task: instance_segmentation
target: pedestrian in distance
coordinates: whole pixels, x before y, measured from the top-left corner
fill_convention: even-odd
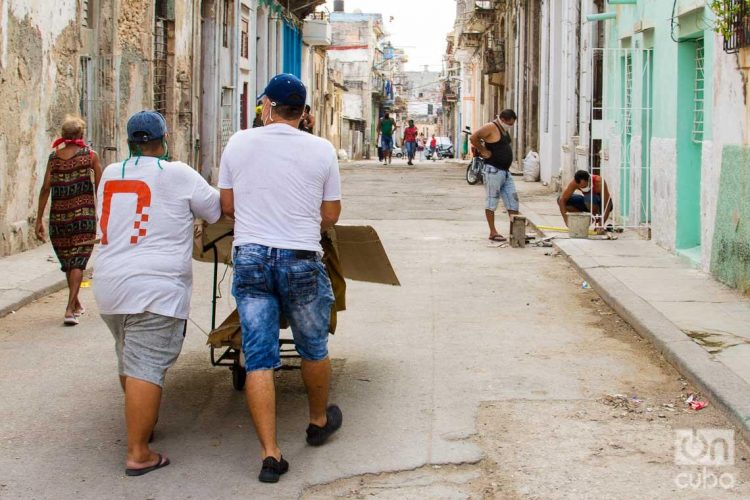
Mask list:
[[[169,465],[167,457],[150,449],[149,445],[158,416],[165,376],[180,354],[185,336],[192,289],[193,219],[201,218],[212,224],[221,217],[219,193],[194,169],[182,162],[168,160],[167,127],[164,117],[155,111],[142,111],[130,117],[126,126],[130,155],[126,161],[111,164],[104,170],[98,191],[97,208],[101,241],[97,253],[94,295],[102,318],[114,337],[120,382],[124,391],[127,437],[126,476],[139,476]]]
[[[305,105],[304,112],[300,121],[299,125],[299,129],[305,132],[312,133],[314,128],[315,122],[315,117],[310,113],[311,109],[310,105]]]
[[[600,175],[590,175],[586,170],[580,170],[575,173],[573,178],[557,200],[560,211],[566,225],[568,225],[568,213],[585,212],[591,213],[594,217],[601,218],[601,224],[595,228],[601,232],[604,228],[613,208],[613,202],[606,182]],[[574,194],[579,191],[583,194]]]
[[[35,230],[37,238],[42,241],[47,241],[43,220],[46,209],[47,200],[51,197],[49,220],[49,237],[62,269],[66,276],[69,292],[63,323],[67,326],[76,326],[85,310],[78,297],[83,275],[94,246],[96,237],[96,212],[95,195],[102,173],[99,157],[84,141],[85,123],[80,117],[67,115],[62,125],[60,138],[52,144],[54,150],[49,157],[39,198]]]
[[[463,136],[462,143],[462,158],[467,158],[469,154],[469,147],[471,132],[470,126],[466,126],[462,132]]]
[[[490,230],[489,239],[493,241],[506,241],[505,237],[498,233],[495,224],[495,213],[501,198],[510,218],[519,214],[519,200],[515,185],[509,170],[513,161],[513,153],[510,132],[517,119],[516,113],[510,109],[503,110],[498,118],[484,125],[471,135],[470,140],[485,162],[485,178],[486,198],[485,215]]]
[[[408,126],[404,131],[404,137],[403,139],[408,159],[408,165],[413,165],[413,161],[415,157],[417,148],[417,137],[418,129],[414,125],[414,120],[409,120]]]
[[[417,150],[419,154],[420,158],[420,161],[424,161],[425,157],[425,148],[426,140],[423,133],[420,133],[417,140]]]
[[[274,370],[281,367],[279,347],[280,313],[289,321],[297,352],[302,357],[301,373],[308,397],[309,419],[306,441],[311,446],[323,445],[342,424],[342,412],[336,405],[328,405],[331,373],[328,345],[329,325],[334,297],[329,277],[321,259],[321,235],[337,222],[341,209],[341,188],[337,154],[331,142],[302,132],[297,127],[306,101],[306,87],[292,74],[279,74],[270,81],[262,94],[264,128],[237,132],[229,141],[222,156],[219,183],[224,214],[235,219],[234,238],[234,274],[233,291],[240,319],[245,363],[247,404],[261,447],[262,463],[259,478],[261,482],[275,482],[290,469],[277,440]]]
[[[437,141],[436,137],[433,133],[430,142],[430,149],[431,157],[433,162],[436,161],[437,157]]]
[[[377,127],[377,131],[381,136],[384,158],[384,164],[392,164],[392,152],[394,145],[394,136],[398,126],[395,120],[391,118],[389,113],[385,112],[384,116],[380,120]]]

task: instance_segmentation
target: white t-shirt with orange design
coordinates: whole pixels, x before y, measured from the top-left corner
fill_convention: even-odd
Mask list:
[[[193,218],[201,218],[211,223],[216,222],[221,216],[219,193],[202,178],[199,173],[184,163],[161,161],[151,157],[140,157],[137,166],[134,158],[128,161],[123,172],[122,163],[111,164],[104,170],[98,191],[97,206],[98,232],[102,242],[98,245],[94,267],[93,292],[101,314],[136,314],[147,312],[183,319],[188,319],[192,285]]]

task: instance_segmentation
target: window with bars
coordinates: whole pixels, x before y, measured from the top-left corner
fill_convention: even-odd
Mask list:
[[[231,16],[230,18],[232,1],[230,0],[224,0],[223,4],[222,23],[222,43],[223,47],[228,48],[229,46],[229,36],[230,26]]]
[[[694,93],[693,110],[692,139],[694,143],[702,143],[704,135],[705,87],[704,56],[704,39],[696,39]]]
[[[168,38],[168,22],[165,18],[156,17],[155,22],[154,40],[153,87],[153,103],[154,109],[164,115],[166,115],[167,109],[167,90],[168,68],[168,52],[167,48]]]
[[[725,52],[730,53],[734,53],[738,52],[740,48],[750,46],[750,5],[747,0],[724,0],[724,7],[730,14],[728,25],[728,31],[724,37],[723,47]]]
[[[249,52],[249,23],[248,19],[243,17],[241,21],[241,45],[240,49],[241,53],[241,57],[248,58]]]

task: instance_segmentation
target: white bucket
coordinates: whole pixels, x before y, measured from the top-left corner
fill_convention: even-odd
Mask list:
[[[591,217],[589,213],[567,213],[569,233],[570,238],[584,239],[588,239],[589,233],[589,229],[591,222]]]

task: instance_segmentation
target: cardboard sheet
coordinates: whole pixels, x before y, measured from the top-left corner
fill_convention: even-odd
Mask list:
[[[400,283],[376,231],[370,226],[340,226],[336,225],[331,235],[343,269],[344,278],[359,281],[400,286]],[[204,262],[214,262],[213,243],[218,251],[218,263],[231,265],[232,254],[233,230],[233,221],[227,218],[223,218],[215,224],[207,224],[202,221],[196,221],[194,228],[194,240],[193,259]]]

